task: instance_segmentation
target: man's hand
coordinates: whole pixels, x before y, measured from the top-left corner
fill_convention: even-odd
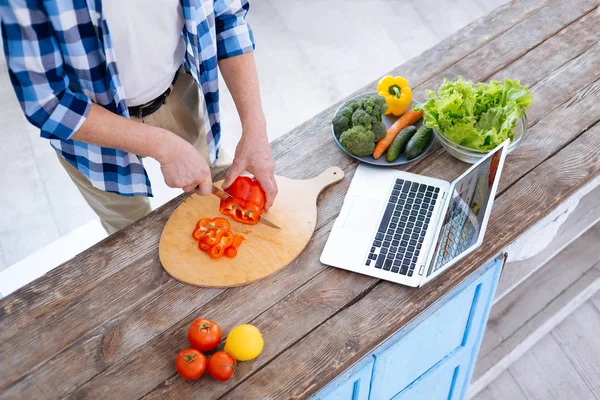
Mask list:
[[[166,184],[174,188],[181,188],[187,192],[192,192],[198,185],[197,194],[204,195],[210,193],[212,181],[209,167],[205,160],[193,146],[175,134],[167,130],[127,119],[111,112],[93,102],[86,120],[72,138],[76,140],[101,146],[119,149],[142,156],[155,158],[161,164],[161,168]]]
[[[261,185],[266,195],[266,201],[265,208],[268,210],[272,205],[278,192],[277,184],[274,175],[274,164],[271,151],[266,133],[266,126],[262,121],[254,127],[246,128],[236,149],[234,160],[226,175],[223,187],[225,189],[229,187],[234,182],[237,177],[245,171],[251,172]]]
[[[157,160],[161,165],[161,169],[165,182],[169,187],[176,188],[181,188],[186,192],[191,192],[195,190],[200,195],[206,195],[211,193],[212,181],[210,169],[205,159],[193,146],[183,139],[173,134],[171,134],[164,145],[164,151],[158,156]]]
[[[232,165],[227,173],[223,188],[229,187],[238,176],[245,171],[252,173],[261,185],[266,195],[266,202],[265,206],[267,210],[272,206],[278,191],[274,175],[274,164],[266,132],[266,124],[264,114],[261,107],[259,86],[253,52],[219,60],[219,68],[232,96],[242,123],[242,137],[237,147],[235,157]]]

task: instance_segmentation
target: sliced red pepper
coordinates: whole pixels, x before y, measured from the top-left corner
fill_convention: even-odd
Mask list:
[[[234,235],[233,244],[231,245],[235,248],[239,247],[242,243],[244,239],[244,237],[240,235]]]
[[[195,240],[199,241],[204,234],[206,232],[202,232],[197,225],[192,234],[192,236]]]
[[[216,229],[209,229],[200,239],[200,241],[212,246],[218,243],[221,239],[224,234],[224,233]]]
[[[212,246],[203,241],[199,241],[199,248],[200,250],[208,253],[210,249]]]
[[[252,225],[257,224],[264,209],[266,198],[263,190],[258,181],[246,176],[240,176],[234,182],[226,191],[233,197],[226,200],[221,200],[220,207],[220,212],[225,215],[231,216],[235,221],[246,224]]]
[[[223,234],[219,242],[214,245],[209,249],[208,253],[210,257],[215,259],[219,258],[224,255],[226,249],[232,246],[233,242],[234,234],[229,231]]]
[[[218,258],[222,257],[226,249],[218,244],[216,245],[211,247],[208,252],[209,256],[214,259],[218,259]]]
[[[229,258],[233,258],[237,256],[237,250],[233,245],[225,250],[225,256]]]
[[[208,218],[204,218],[198,221],[194,230],[192,234],[192,237],[197,240],[205,240],[208,244],[213,245],[217,243],[220,239],[222,235],[230,229],[230,223],[224,218],[218,217],[212,219]]]

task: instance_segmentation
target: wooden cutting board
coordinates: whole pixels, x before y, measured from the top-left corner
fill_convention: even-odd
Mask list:
[[[318,176],[307,180],[296,180],[276,175],[279,192],[274,205],[265,216],[282,229],[278,230],[260,223],[256,225],[246,225],[238,223],[228,217],[232,232],[242,235],[245,239],[239,248],[237,257],[232,259],[225,257],[214,260],[198,249],[197,242],[191,236],[197,222],[200,218],[223,216],[218,212],[220,200],[215,196],[199,196],[195,194],[189,197],[176,209],[167,222],[162,233],[159,246],[159,254],[162,265],[172,277],[184,283],[205,287],[229,287],[247,284],[269,276],[286,266],[298,256],[308,243],[315,229],[317,217],[316,201],[320,192],[329,186],[342,180],[345,173],[338,167],[330,167]],[[214,184],[221,187],[223,180]]]

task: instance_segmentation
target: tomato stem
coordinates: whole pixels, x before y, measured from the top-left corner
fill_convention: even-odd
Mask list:
[[[186,354],[184,357],[184,361],[187,361],[185,362],[190,363],[194,361],[196,357],[194,355],[190,354]]]

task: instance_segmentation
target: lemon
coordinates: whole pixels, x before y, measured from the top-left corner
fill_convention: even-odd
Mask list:
[[[236,327],[230,332],[226,339],[224,350],[239,361],[247,361],[256,358],[263,351],[264,342],[261,333],[255,326],[249,324],[245,324]]]

